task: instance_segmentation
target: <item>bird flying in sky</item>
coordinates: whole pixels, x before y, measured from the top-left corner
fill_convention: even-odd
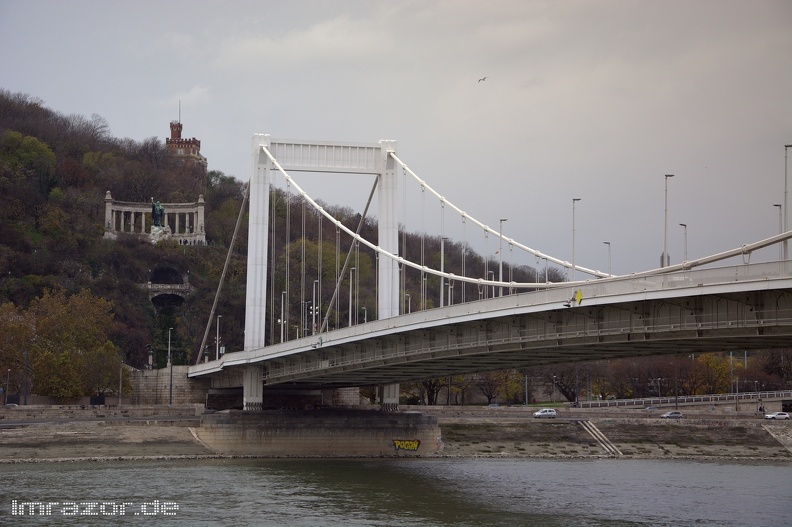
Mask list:
[[[478,82],[481,82],[486,80],[487,79],[486,75],[485,77],[478,79]]]

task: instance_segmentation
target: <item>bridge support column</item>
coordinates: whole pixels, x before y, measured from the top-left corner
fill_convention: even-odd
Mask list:
[[[380,141],[382,160],[382,167],[379,177],[378,200],[379,198],[378,238],[380,247],[394,254],[399,254],[398,237],[398,220],[397,216],[398,200],[398,178],[395,161],[388,153],[396,151],[396,141],[384,141]],[[382,319],[394,317],[400,315],[401,293],[400,275],[397,262],[389,258],[380,257],[379,262],[379,283],[378,318]],[[382,411],[398,411],[399,397],[399,384],[390,384],[382,387]]]
[[[379,175],[378,192],[379,215],[378,220],[378,243],[381,248],[393,254],[399,254],[398,239],[398,231],[399,227],[397,215],[398,191],[398,182],[395,162],[389,154],[396,151],[396,141],[380,141],[382,167]],[[378,289],[379,293],[378,308],[378,319],[390,318],[399,315],[400,291],[398,264],[390,258],[380,257],[378,261]]]
[[[271,162],[261,148],[270,146],[270,139],[268,135],[255,134],[252,143],[252,172],[250,182],[248,250],[244,347],[246,351],[265,346],[266,295],[269,217],[270,168]]]
[[[243,406],[244,410],[261,410],[263,405],[263,383],[261,375],[261,368],[258,366],[246,366],[244,370],[243,383]]]
[[[390,384],[382,386],[382,394],[381,409],[384,411],[398,411],[400,385],[396,383],[394,384]]]

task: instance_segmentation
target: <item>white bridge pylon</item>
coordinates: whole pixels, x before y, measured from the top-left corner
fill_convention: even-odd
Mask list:
[[[245,351],[265,346],[264,324],[266,309],[266,272],[268,248],[270,174],[272,170],[279,170],[303,199],[342,230],[365,245],[391,258],[379,258],[378,285],[379,290],[378,311],[380,318],[389,318],[398,314],[399,277],[398,272],[398,223],[396,214],[397,186],[395,162],[388,154],[396,149],[395,141],[384,140],[373,144],[275,140],[268,135],[256,134],[253,138],[253,171],[250,183],[250,202],[246,302]],[[379,218],[379,246],[375,246],[363,238],[359,237],[330,215],[296,184],[287,171],[297,172],[373,174],[377,176]]]
[[[256,134],[253,138],[253,173],[251,177],[245,350],[265,346],[264,325],[257,322],[265,319],[266,290],[267,240],[269,217],[269,191],[271,170],[277,170],[296,189],[302,199],[352,238],[384,257],[378,259],[378,318],[389,318],[399,313],[399,266],[403,265],[450,280],[480,285],[516,288],[551,287],[558,284],[543,282],[511,282],[462,276],[444,272],[413,262],[398,255],[398,225],[397,210],[398,192],[397,165],[443,203],[448,205],[462,217],[513,246],[540,258],[567,268],[573,267],[569,262],[553,257],[521,244],[480,222],[449,202],[418,176],[396,156],[396,141],[384,140],[374,143],[344,143],[311,141],[277,140],[266,134]],[[288,172],[339,173],[370,174],[377,176],[378,209],[378,246],[358,235],[328,213],[302,189]],[[576,265],[577,270],[598,278],[606,278],[608,274]]]

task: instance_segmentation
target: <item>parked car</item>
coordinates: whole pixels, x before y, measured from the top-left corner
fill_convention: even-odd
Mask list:
[[[554,418],[558,415],[555,409],[542,409],[538,411],[533,413],[534,418]]]
[[[789,420],[790,418],[788,413],[784,412],[772,412],[765,415],[763,419],[783,420]]]
[[[668,419],[682,419],[683,417],[682,413],[678,411],[669,411],[661,415],[661,418]]]

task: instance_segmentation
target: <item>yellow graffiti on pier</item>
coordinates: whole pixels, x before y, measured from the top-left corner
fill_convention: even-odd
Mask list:
[[[417,451],[420,445],[421,441],[416,439],[414,440],[402,440],[394,439],[393,442],[395,449],[398,450]]]

